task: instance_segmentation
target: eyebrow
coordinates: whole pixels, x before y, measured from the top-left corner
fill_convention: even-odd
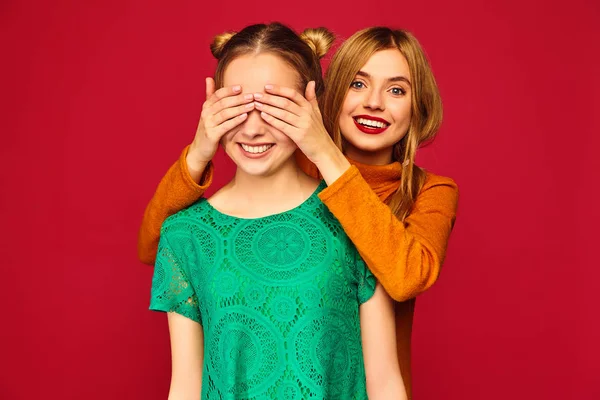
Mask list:
[[[395,76],[397,77],[392,77],[387,79],[386,81],[389,82],[404,82],[410,86],[411,86],[411,83],[409,79],[403,76]],[[370,79],[372,78],[370,74],[361,70],[357,72],[357,75],[360,76]]]

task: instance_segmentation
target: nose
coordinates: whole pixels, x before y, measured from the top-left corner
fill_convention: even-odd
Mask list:
[[[261,118],[259,110],[252,110],[248,115],[247,120],[243,123],[242,128],[240,132],[246,139],[252,139],[261,136],[265,134],[267,130],[267,123]]]
[[[385,108],[384,104],[383,97],[380,90],[377,90],[377,87],[369,90],[364,99],[363,106],[366,108],[376,110],[384,110]]]

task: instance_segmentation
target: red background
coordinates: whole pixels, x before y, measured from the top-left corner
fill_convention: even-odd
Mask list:
[[[413,30],[428,52],[444,98],[446,120],[436,143],[420,152],[420,163],[435,172],[453,177],[461,187],[460,211],[440,281],[418,300],[413,337],[415,399],[600,399],[598,284],[600,273],[597,251],[600,195],[598,189],[599,79],[600,3],[582,0],[535,2],[523,0],[501,2],[432,0],[424,2],[385,1],[358,3],[264,1],[243,3],[187,1],[167,2],[142,0],[59,2],[5,0],[0,3],[0,93],[0,242],[2,274],[0,296],[4,311],[0,344],[0,399],[165,399],[168,390],[170,361],[166,316],[147,311],[152,269],[136,261],[136,237],[143,210],[160,178],[185,145],[192,140],[204,94],[203,80],[215,67],[207,45],[214,34],[258,22],[279,20],[298,29],[326,25],[343,38],[363,27],[382,24]],[[233,171],[220,154],[218,187]]]

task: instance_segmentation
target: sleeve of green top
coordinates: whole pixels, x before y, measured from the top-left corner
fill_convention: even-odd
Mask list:
[[[185,263],[180,260],[186,260],[181,251],[174,249],[170,242],[169,234],[164,232],[160,239],[153,276],[151,293],[150,310],[166,312],[174,312],[184,316],[196,322],[201,323],[198,299],[192,284],[189,279],[186,273]]]

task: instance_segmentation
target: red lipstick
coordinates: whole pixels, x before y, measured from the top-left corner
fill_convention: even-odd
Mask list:
[[[390,123],[382,118],[366,115],[360,115],[352,117],[357,128],[364,133],[369,134],[373,134],[373,135],[382,133],[389,127]],[[357,119],[366,119],[372,121],[380,122],[384,124],[384,127],[372,127],[360,124]]]

